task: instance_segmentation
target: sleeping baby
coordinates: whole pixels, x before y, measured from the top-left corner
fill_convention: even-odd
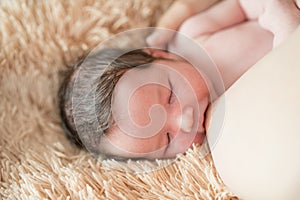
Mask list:
[[[150,159],[174,157],[178,153],[183,152],[194,143],[201,144],[205,136],[205,127],[204,123],[205,113],[210,101],[209,91],[205,80],[199,71],[183,58],[163,50],[147,48],[129,51],[118,49],[108,49],[97,52],[86,61],[79,64],[70,73],[60,91],[61,109],[62,118],[68,134],[76,144],[86,148],[94,153],[116,158],[146,158]],[[74,114],[74,93],[85,94],[92,88],[85,88],[81,83],[78,87],[75,81],[79,79],[86,84],[90,82],[95,88],[94,103],[80,104]],[[95,110],[99,134],[88,136],[88,131],[78,131],[75,117],[86,120]],[[100,78],[92,78],[103,70],[105,70]],[[81,70],[85,73],[80,74]]]
[[[214,78],[205,73],[207,66],[196,67],[187,60],[188,54],[194,54],[179,36],[174,36],[169,43],[169,51],[158,48],[151,47],[139,49],[122,49],[110,48],[98,51],[85,59],[80,61],[71,69],[60,90],[60,107],[63,124],[70,139],[79,146],[85,148],[95,154],[115,158],[144,158],[149,159],[174,157],[179,153],[183,153],[194,144],[202,145],[205,139],[207,125],[206,114],[210,104],[214,99]],[[236,0],[228,0],[219,3],[189,20],[179,31],[189,35],[199,44],[201,44],[215,63],[221,75],[225,89],[229,88],[245,71],[285,38],[298,26],[300,19],[293,9],[289,14],[283,14],[288,4],[281,7],[270,2],[267,7],[253,7],[254,3],[246,6],[246,0],[244,7],[249,7],[249,11],[243,8]],[[171,52],[181,52],[180,56]],[[284,28],[283,32],[277,27]]]

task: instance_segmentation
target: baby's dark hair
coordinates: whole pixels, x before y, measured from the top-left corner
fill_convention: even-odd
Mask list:
[[[94,153],[101,153],[98,147],[101,136],[112,126],[111,114],[111,102],[114,89],[118,81],[127,70],[150,63],[157,59],[150,54],[146,53],[143,49],[132,50],[132,51],[117,49],[106,49],[97,52],[83,59],[81,59],[67,72],[63,82],[59,91],[59,104],[62,123],[69,139],[79,147],[92,151]],[[81,131],[79,133],[77,127],[81,125],[77,123],[75,127],[74,108],[73,102],[74,94],[78,97],[86,94],[93,88],[95,88],[94,96],[92,96],[93,101],[86,101],[77,108],[76,115],[83,119],[87,119],[91,125],[96,124],[98,125],[97,129],[102,131],[94,133]],[[90,118],[90,114],[93,109],[96,114],[97,118]],[[84,71],[83,75],[80,71]]]

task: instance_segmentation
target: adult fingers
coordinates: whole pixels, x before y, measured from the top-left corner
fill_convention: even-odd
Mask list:
[[[181,1],[177,1],[170,7],[158,22],[157,27],[166,29],[170,29],[176,31],[180,26],[183,22],[185,20],[193,14],[194,14],[193,10],[192,10],[190,5],[185,2]],[[152,33],[146,40],[149,45],[154,46],[163,45],[165,44],[173,38],[174,32],[172,31],[161,31],[157,30]]]
[[[175,31],[177,31],[183,22],[190,17],[195,14],[209,7],[213,4],[220,0],[216,0],[178,0],[170,7],[158,22],[157,27],[174,30]],[[169,42],[173,37],[174,36],[174,32],[170,31],[154,31],[146,40],[149,45],[152,46],[163,46]]]

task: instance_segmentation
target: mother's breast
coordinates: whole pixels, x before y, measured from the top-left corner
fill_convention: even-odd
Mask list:
[[[262,59],[236,82],[220,99],[226,101],[223,107],[216,103],[215,108],[217,111],[225,108],[225,117],[223,125],[218,135],[214,134],[213,141],[210,140],[210,127],[208,130],[208,139],[209,143],[217,141],[212,148],[212,153],[215,164],[218,171],[225,184],[234,192],[243,199],[298,199],[300,195],[300,156],[300,119],[299,115],[300,111],[300,61],[299,57],[300,47],[300,27],[289,39]],[[212,111],[211,128],[214,120],[220,120],[213,114],[218,112]]]

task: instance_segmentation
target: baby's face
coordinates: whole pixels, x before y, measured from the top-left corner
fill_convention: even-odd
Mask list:
[[[106,154],[119,157],[132,158],[146,158],[150,159],[159,158],[170,158],[185,151],[194,143],[202,144],[205,136],[205,129],[204,125],[205,113],[209,103],[209,93],[205,82],[199,71],[190,64],[173,55],[163,52],[163,56],[169,60],[158,60],[152,63],[147,67],[135,68],[128,71],[124,74],[117,84],[114,92],[112,104],[112,117],[115,123],[105,135],[101,141],[100,148]]]

